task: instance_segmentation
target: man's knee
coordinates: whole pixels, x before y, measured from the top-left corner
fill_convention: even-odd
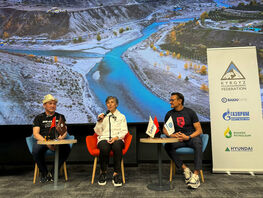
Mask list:
[[[45,153],[43,148],[41,146],[37,145],[33,145],[32,151],[32,155],[34,156],[38,156],[42,154],[43,156],[44,154]]]
[[[193,139],[193,146],[195,150],[199,150],[202,151],[202,143],[201,139]]]
[[[163,145],[165,146],[164,147],[167,152],[169,152],[171,148],[171,144],[167,143]]]

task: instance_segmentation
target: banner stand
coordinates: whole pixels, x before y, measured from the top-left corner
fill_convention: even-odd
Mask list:
[[[229,175],[232,173],[248,173],[253,176],[257,173],[263,173],[263,157],[262,159],[263,146],[262,142],[263,138],[262,110],[261,103],[258,68],[256,51],[256,47],[247,47],[217,48],[207,49],[208,69],[209,91],[210,108],[211,130],[213,170],[214,173],[225,173]]]

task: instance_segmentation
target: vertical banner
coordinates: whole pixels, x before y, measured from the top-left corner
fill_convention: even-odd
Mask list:
[[[232,48],[215,48],[207,49],[208,68],[209,90],[211,129],[213,164],[213,172],[263,172],[263,135],[262,114],[260,93],[259,80],[259,74],[257,62],[256,47],[234,47]]]

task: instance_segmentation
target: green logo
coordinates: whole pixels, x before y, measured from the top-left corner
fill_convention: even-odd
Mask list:
[[[232,132],[229,127],[225,130],[224,135],[226,138],[231,138],[232,136]]]
[[[228,147],[224,150],[227,152],[230,152],[229,148]]]

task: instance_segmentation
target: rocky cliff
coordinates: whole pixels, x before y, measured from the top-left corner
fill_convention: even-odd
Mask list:
[[[47,13],[48,8],[44,5],[33,4],[28,7],[12,6],[0,7],[0,38],[7,38],[13,36],[21,36],[19,37],[45,35],[51,38],[58,38],[67,34],[77,36],[85,32],[95,32],[107,29],[115,25],[142,19],[146,17],[157,10],[159,6],[163,6],[164,4],[168,4],[168,2],[156,2],[156,1],[137,4],[123,4],[123,2],[116,3],[112,5],[104,5],[97,1],[87,1],[86,3],[82,2],[83,4],[77,3],[78,6],[84,4],[83,7],[77,7],[71,1],[71,7],[60,8],[66,12],[56,13]],[[93,6],[97,4],[102,6]],[[68,3],[64,4],[68,6]]]

